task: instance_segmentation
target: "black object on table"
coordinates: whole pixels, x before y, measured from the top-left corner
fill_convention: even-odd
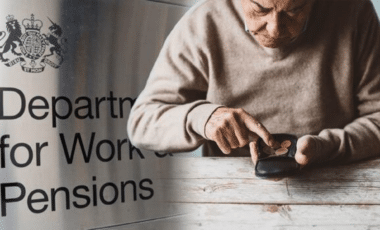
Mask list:
[[[296,136],[289,134],[271,134],[277,142],[281,143],[286,140],[291,140],[291,145],[288,149],[288,153],[281,155],[270,155],[264,152],[263,150],[266,145],[262,139],[260,138],[258,142],[258,152],[259,154],[258,161],[255,167],[255,172],[256,176],[264,178],[279,177],[283,177],[291,175],[300,171],[300,165],[296,162],[295,157],[297,142],[298,138]]]

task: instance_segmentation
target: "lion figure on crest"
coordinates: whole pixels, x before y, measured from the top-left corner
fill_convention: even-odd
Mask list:
[[[5,42],[0,48],[3,48],[2,52],[0,52],[0,58],[2,62],[7,62],[9,59],[4,58],[3,55],[4,54],[10,51],[14,54],[18,56],[21,56],[22,54],[15,51],[17,47],[16,41],[17,42],[22,45],[22,42],[20,38],[22,34],[21,27],[18,21],[11,16],[7,17],[8,22],[6,22],[6,26],[8,33],[9,31],[9,36]],[[2,36],[1,36],[0,40],[2,40],[5,36],[5,32],[0,32]]]

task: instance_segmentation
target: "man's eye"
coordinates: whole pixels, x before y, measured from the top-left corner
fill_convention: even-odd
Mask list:
[[[301,10],[306,6],[304,5],[301,6],[286,12],[289,16],[294,16],[299,13],[301,12]]]
[[[257,13],[261,14],[265,14],[269,12],[271,10],[266,8],[265,8],[260,5],[252,0],[251,1],[253,5],[253,10]]]
[[[263,14],[269,13],[270,9],[267,9],[259,6],[255,4],[253,8],[256,13]]]
[[[298,9],[294,9],[286,12],[289,16],[294,16],[300,12],[300,8],[296,8]]]

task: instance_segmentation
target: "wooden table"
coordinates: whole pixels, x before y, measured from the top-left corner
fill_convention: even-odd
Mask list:
[[[349,165],[309,169],[296,176],[273,180],[260,179],[255,176],[253,166],[249,158],[174,158],[172,162],[172,169],[171,178],[167,178],[165,183],[165,190],[170,192],[167,197],[168,202],[176,206],[178,215],[165,222],[168,226],[167,229],[189,229],[193,230],[234,229],[347,229],[380,229],[380,160],[374,160]]]

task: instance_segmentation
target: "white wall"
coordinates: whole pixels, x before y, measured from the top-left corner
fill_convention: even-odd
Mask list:
[[[372,0],[373,4],[375,7],[377,14],[380,15],[380,0]]]
[[[379,16],[380,14],[380,0],[372,0],[373,3],[378,14]]]

